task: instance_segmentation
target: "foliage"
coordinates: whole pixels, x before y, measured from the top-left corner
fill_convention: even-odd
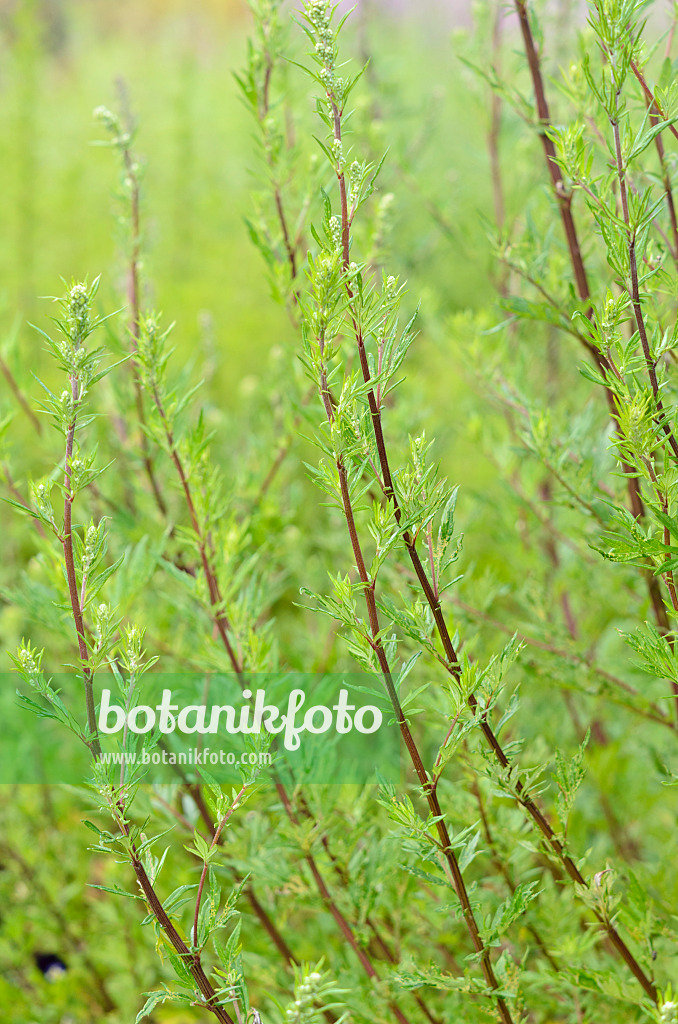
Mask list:
[[[176,280],[151,240],[160,162],[123,82],[91,130],[112,152],[120,272],[65,283],[50,324],[33,298],[45,267],[30,254],[40,210],[26,183],[17,199],[25,274],[23,302],[37,326],[11,328],[0,367],[9,386],[0,407],[6,532],[0,624],[30,728],[68,730],[88,757],[87,786],[3,787],[1,1000],[7,1021],[221,1020],[227,1024],[418,1021],[670,1021],[676,1018],[675,738],[678,727],[678,431],[676,408],[678,230],[673,189],[678,112],[672,52],[676,12],[665,32],[637,0],[590,0],[586,25],[568,25],[566,4],[540,11],[515,0],[510,19],[499,4],[478,4],[473,33],[457,33],[447,92],[465,95],[452,110],[425,89],[418,31],[449,59],[447,39],[420,14],[398,34],[383,11],[349,13],[320,0],[294,11],[279,0],[250,0],[249,38],[229,96],[239,93],[246,114],[250,197],[233,180],[209,179],[209,202],[244,224],[222,268],[195,162],[179,181]],[[401,739],[401,777],[362,785],[294,784],[243,765],[233,787],[202,773],[151,786],[135,769],[103,761],[96,709],[102,687],[113,686],[127,711],[139,707],[156,672],[231,673],[246,693],[255,673],[351,671],[364,671],[366,695]],[[8,52],[28,83],[16,96],[28,161],[36,143],[34,81],[53,67],[42,46],[40,7],[30,3],[16,18]],[[220,318],[194,336],[191,258],[221,275]],[[109,232],[101,195],[80,230]],[[39,974],[41,950],[61,956],[65,971]],[[198,93],[204,70],[197,62],[179,88]],[[184,109],[179,149],[194,125]],[[232,260],[248,270],[244,295]],[[120,749],[138,749],[127,731]]]

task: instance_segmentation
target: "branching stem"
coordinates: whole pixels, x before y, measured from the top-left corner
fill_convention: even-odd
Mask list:
[[[420,782],[431,798],[429,781],[397,699],[383,648],[379,640],[374,584],[367,575],[354,524],[345,471],[339,459],[337,463],[344,510],[359,575],[363,585],[375,650],[401,731]],[[461,666],[448,629],[443,612],[418,553],[415,539],[408,529],[402,535],[416,575],[433,616],[445,655],[447,671],[463,688]],[[573,883],[587,890],[588,884],[552,828],[545,814],[518,779],[511,785],[515,796],[539,830],[552,854],[559,860]],[[570,207],[571,196],[565,196],[562,186],[562,179],[551,140],[543,133],[542,138],[555,191],[558,197],[580,295],[588,303],[589,291]],[[380,410],[373,389],[369,388],[368,399],[386,497],[392,503],[396,522],[401,523],[402,514],[394,487],[385,443]],[[657,990],[606,914],[593,910],[615,949],[648,996],[657,1001]],[[524,3],[515,0],[535,86],[540,122],[547,123],[549,119],[538,60]],[[489,747],[508,781],[513,769],[489,721],[487,712],[481,709],[474,694],[469,693],[467,702]],[[341,232],[344,272],[348,271],[350,260],[350,228],[345,177],[341,167],[337,167],[341,209]],[[356,316],[352,313],[361,368],[365,384],[369,386],[371,377],[363,340]],[[335,141],[341,146],[341,113],[332,96],[327,94],[332,105]],[[482,940],[474,935],[475,920],[465,912],[465,918],[478,952],[482,952]],[[496,988],[489,980],[494,973],[486,950],[482,960],[484,972],[490,986]],[[459,888],[458,895],[463,906],[464,883],[460,873],[455,876]],[[497,1001],[499,1012],[510,1020],[509,1008]],[[437,798],[433,793],[432,813],[441,814]],[[349,308],[355,299],[347,283]],[[603,357],[595,350],[598,361]]]
[[[199,520],[187,472],[157,385],[153,383],[152,390],[153,400],[160,418],[170,456],[178,475],[188,510],[208,588],[211,616],[241,688],[246,688],[245,669],[241,658],[237,654],[230,636],[232,628],[224,610],[217,570],[213,564],[211,546]],[[349,923],[341,912],[336,902],[329,891],[313,855],[306,852],[305,857],[319,893],[369,977],[376,977],[377,973],[369,958],[358,941]],[[291,800],[283,784],[277,780],[276,788],[286,813],[292,824],[296,822]],[[400,1024],[411,1024],[396,1004],[391,1002],[390,1007]],[[328,391],[327,399],[331,408]]]
[[[63,550],[70,601],[77,637],[84,682],[90,749],[95,760],[100,760],[101,750],[97,727],[93,688],[93,675],[85,637],[84,626],[76,575],[72,536],[72,508],[75,495],[72,490],[72,462],[77,416],[77,409],[80,395],[78,378],[72,373],[70,379],[72,406],[75,411],[67,432],[64,468],[64,517]],[[149,906],[158,923],[191,974],[205,1001],[205,1005],[222,1024],[233,1024],[232,1018],[218,1003],[217,994],[205,973],[198,953],[191,953],[164,909],[133,843],[122,804],[117,802],[112,792],[108,794],[111,810],[121,832],[128,841],[131,862],[140,887]]]
[[[211,843],[209,848],[211,852],[220,843],[222,832],[238,804],[244,796],[247,788],[245,783],[234,798],[229,808],[219,821],[213,834]],[[193,932],[193,943],[194,947],[198,948],[198,930],[200,909],[204,887],[208,871],[209,863],[208,859],[205,859],[199,882],[194,915]]]
[[[101,752],[96,719],[96,712],[93,688],[93,676],[90,665],[82,611],[76,575],[72,533],[72,508],[75,495],[72,490],[72,463],[77,416],[75,411],[72,422],[68,427],[64,465],[64,506],[63,549],[70,603],[76,631],[85,695],[88,732],[88,743],[94,757],[98,758]],[[77,411],[79,396],[79,381],[73,373],[70,377],[71,394],[73,407]]]
[[[145,429],[146,423],[142,386],[136,356],[138,348],[141,310],[141,295],[140,272],[142,238],[141,231],[141,194],[138,168],[130,146],[133,129],[133,121],[129,106],[125,82],[119,78],[117,83],[125,122],[127,142],[120,143],[129,197],[130,250],[127,272],[127,295],[129,310],[128,328],[132,346],[132,357],[131,364],[134,387],[136,412],[140,430],[140,443],[142,460],[155,502],[162,516],[167,517],[167,507],[156,474]]]
[[[667,420],[660,394],[655,362],[652,355],[643,315],[639,288],[638,269],[636,253],[636,234],[630,222],[626,176],[626,169],[622,157],[620,133],[618,120],[614,120],[612,124],[623,217],[627,232],[629,265],[631,282],[629,292],[648,374],[657,410],[657,422],[664,434],[676,461],[678,461],[678,442]]]

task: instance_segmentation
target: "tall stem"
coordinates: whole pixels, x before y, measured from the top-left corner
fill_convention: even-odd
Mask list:
[[[345,468],[340,458],[337,463],[343,509],[356,565],[363,588],[372,637],[371,645],[376,655],[395,717],[423,794],[436,821],[436,827],[440,851],[443,857],[455,892],[462,908],[465,923],[475,950],[479,955],[484,976],[489,988],[495,992],[499,987],[495,976],[488,949],[484,946],[456,855],[451,847],[451,842],[435,789],[432,784],[398,699],[386,653],[380,637],[380,628],[375,593],[375,581],[369,577],[357,532]],[[502,1022],[512,1024],[512,1017],[503,997],[494,995]]]
[[[73,453],[77,416],[75,414],[67,432],[64,477],[64,522],[63,543],[64,557],[71,608],[76,631],[84,681],[90,748],[95,761],[101,757],[101,749],[97,729],[93,687],[93,674],[85,639],[84,626],[76,576],[72,537],[72,510],[74,495],[71,488],[72,476],[71,462]],[[158,923],[190,972],[199,990],[205,999],[205,1005],[222,1024],[235,1024],[224,1008],[217,1004],[217,994],[205,973],[198,953],[191,953],[165,911],[131,840],[129,846],[131,863],[140,887],[149,906]],[[109,798],[112,812],[123,835],[129,840],[130,834],[121,803],[116,803],[111,792]],[[72,406],[76,409],[79,397],[79,384],[76,375],[70,375]]]
[[[475,951],[479,956],[484,977],[489,989],[496,993],[499,988],[488,950],[484,945],[470,902],[464,880],[442,814],[438,799],[400,704],[386,653],[381,640],[375,592],[377,583],[368,574],[357,530],[345,465],[341,456],[336,461],[343,511],[356,567],[363,589],[371,636],[370,644],[376,656],[397,723],[423,794],[436,821],[439,848],[453,887],[462,908],[463,917]],[[336,171],[340,193],[342,258],[344,271],[348,271],[350,259],[350,235],[351,217],[349,213],[346,181],[342,166],[337,166]],[[381,419],[374,390],[369,388],[368,399],[382,469],[389,470],[381,424]],[[334,422],[334,412],[328,391],[323,338],[319,338],[320,366],[319,393],[330,427]],[[342,114],[332,93],[327,92],[332,114],[334,141],[340,152],[342,144]],[[351,312],[363,376],[369,384],[370,374],[363,338],[356,315]],[[493,995],[503,1024],[513,1024],[510,1012],[503,996]],[[382,481],[385,488],[393,489],[389,471]],[[350,305],[355,297],[348,282],[346,288]]]
[[[530,23],[525,0],[514,0],[533,86],[540,128],[539,133],[547,167],[565,235],[577,293],[588,317],[592,315],[589,284],[577,231],[572,212],[572,193],[567,191],[556,157],[555,148],[545,129],[552,124],[550,111],[546,96],[540,61]],[[630,508],[634,517],[638,520],[644,513],[638,481],[630,464],[624,463],[622,468],[626,476]],[[611,369],[607,360],[589,340],[580,336],[580,341],[589,353],[602,377],[605,378]],[[616,426],[617,405],[614,393],[610,387],[606,387],[605,392],[609,412]],[[656,610],[656,585],[646,576],[647,584],[653,606]]]
[[[462,686],[461,666],[448,629],[441,605],[417,551],[415,539],[407,528],[401,533],[416,575],[432,614],[445,654],[447,672]],[[394,487],[384,436],[381,414],[371,382],[371,374],[357,317],[353,313],[353,323],[363,379],[368,388],[368,399],[386,500],[392,504],[396,521],[400,525],[402,514]],[[584,888],[590,887],[554,831],[545,814],[518,779],[513,786],[515,795],[544,838],[552,854],[561,862],[572,882]],[[646,993],[656,1002],[658,997],[656,989],[606,914],[599,910],[593,910],[612,945]],[[545,123],[549,118],[538,60],[524,4],[516,1],[533,77],[540,120]],[[580,295],[588,302],[589,288],[568,200],[560,206]],[[487,713],[481,709],[475,696],[471,692],[466,701],[477,721],[484,739],[502,769],[511,769],[511,764],[491,726]],[[363,582],[371,626],[377,621],[373,582],[361,571],[356,544],[357,536],[349,520],[346,481],[338,463],[342,500],[360,577]],[[348,270],[350,259],[350,224],[345,176],[341,167],[336,167],[340,195],[342,251],[344,270]],[[542,138],[556,195],[562,193],[562,179],[551,140],[543,133]],[[332,109],[335,142],[341,145],[341,113],[332,94],[327,93]],[[374,647],[391,697],[392,683],[380,642]],[[403,730],[401,724],[401,730],[421,782],[416,752],[410,746],[409,728]],[[354,299],[350,286],[346,284],[350,309]],[[406,723],[394,704],[397,721]],[[423,779],[430,785],[422,764]],[[603,358],[594,350],[599,361]]]
[[[678,462],[678,442],[667,420],[660,394],[655,362],[652,356],[642,311],[639,287],[635,229],[631,228],[626,179],[626,171],[622,156],[619,122],[615,119],[612,124],[623,217],[627,232],[630,276],[631,280],[629,292],[645,361],[647,373],[651,385],[657,411],[657,422],[664,434],[673,454],[674,459]]]
[[[202,964],[199,952],[192,952],[184,941],[167,914],[156,892],[136,849],[134,843],[130,841],[130,849],[132,865],[139,885],[150,909],[184,965],[190,972],[197,987],[205,1001],[205,1007],[223,1024],[234,1024],[233,1019],[223,1007],[218,1005],[216,992],[206,975]],[[124,836],[129,839],[129,827],[122,814],[118,813],[116,817],[120,829]]]
[[[93,755],[97,759],[101,752],[97,725],[93,686],[93,676],[90,665],[75,567],[72,533],[72,510],[74,495],[71,488],[72,478],[72,462],[77,416],[75,413],[67,432],[64,468],[64,512],[63,549],[70,603],[76,631],[85,695],[87,722],[89,735],[88,742]],[[76,409],[79,397],[79,383],[76,375],[70,375],[71,396],[74,409]]]
[[[131,366],[133,377],[136,413],[140,431],[140,446],[143,465],[157,507],[163,517],[167,516],[167,507],[156,474],[145,429],[146,423],[142,386],[136,356],[138,347],[141,310],[141,292],[140,273],[142,238],[141,231],[141,193],[138,169],[129,141],[121,142],[120,146],[129,193],[129,210],[130,246],[127,273],[127,296],[129,311],[128,328],[131,340],[132,352]],[[134,126],[124,79],[119,78],[117,83],[125,124],[127,140],[131,140]]]
[[[189,478],[156,382],[152,384],[153,399],[161,422],[170,456],[178,475],[196,539],[204,575],[207,583],[211,616],[241,688],[246,689],[245,669],[242,658],[237,654],[231,635],[232,627],[224,609],[218,573],[214,565],[209,539],[200,523],[192,493]],[[363,969],[370,978],[378,977],[377,972],[331,894],[313,855],[306,852],[305,858],[320,896],[330,911],[345,938],[355,953]],[[276,780],[276,789],[288,817],[292,823],[296,822],[291,800],[282,782]],[[392,1002],[388,1004],[400,1024],[411,1024],[398,1006]]]

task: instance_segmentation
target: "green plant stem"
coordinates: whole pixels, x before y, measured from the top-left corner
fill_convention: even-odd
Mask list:
[[[243,886],[243,891],[260,923],[269,936],[282,958],[285,965],[289,970],[290,965],[300,965],[301,961],[294,953],[262,904],[250,882],[246,884],[244,878],[234,871],[234,877],[237,885]],[[213,820],[199,785],[188,782],[184,775],[183,779],[185,790],[194,802],[201,818],[211,838],[215,840],[216,845],[222,845],[223,834],[217,835],[217,825]],[[194,827],[180,812],[157,793],[153,796],[191,835],[194,831]],[[325,1011],[324,1015],[329,1024],[334,1024],[337,1018],[329,1011]]]
[[[139,177],[134,157],[129,144],[121,145],[124,168],[129,190],[129,224],[131,233],[129,259],[127,271],[127,296],[130,313],[128,327],[132,345],[132,357],[131,364],[134,388],[136,413],[140,431],[140,446],[143,465],[158,509],[164,518],[167,514],[167,507],[157,479],[146,433],[146,418],[143,399],[143,393],[136,356],[138,348],[141,306],[140,264],[141,258],[141,202]],[[119,77],[117,84],[128,140],[133,136],[133,118],[130,110],[125,82]]]
[[[233,1020],[226,1010],[217,1003],[217,993],[204,972],[199,952],[192,952],[186,944],[170,919],[157,895],[144,866],[130,837],[129,827],[122,813],[112,808],[115,817],[121,832],[128,840],[132,865],[139,885],[152,912],[182,962],[190,972],[198,988],[205,1000],[204,1006],[223,1024],[234,1024]]]
[[[245,894],[250,902],[253,910],[281,956],[287,968],[291,965],[299,966],[301,962],[294,954],[277,927],[259,900],[251,884],[247,883],[244,888]],[[187,786],[188,792],[196,804],[200,815],[209,833],[219,846],[222,842],[222,835],[217,836],[217,826],[214,822],[204,799],[200,786],[193,784]],[[192,833],[193,828],[189,822],[168,805],[166,801],[161,800],[164,806]],[[337,1019],[330,1010],[324,1009],[323,1015],[329,1024],[335,1024]],[[236,883],[242,885],[243,879],[236,874]]]
[[[349,923],[337,904],[329,890],[315,859],[310,852],[305,852],[304,857],[313,877],[317,889],[322,899],[348,944],[353,950],[367,976],[372,980],[378,980],[378,974],[368,955],[358,942]],[[285,787],[280,783],[276,783],[276,788],[290,820],[293,824],[298,826],[299,821],[295,813]],[[394,1002],[389,1001],[388,1006],[400,1024],[408,1024],[408,1019]]]
[[[244,888],[244,892],[261,924],[285,962],[286,966],[290,964],[299,965],[301,961],[295,955],[266,910],[261,903],[251,884],[247,883]],[[217,825],[213,821],[199,785],[195,784],[187,784],[187,790],[195,803],[201,818],[211,837],[215,838]],[[194,827],[180,815],[163,800],[162,802],[191,833]],[[244,879],[236,874],[236,884],[242,884]],[[221,844],[223,838],[219,836],[216,843]]]
[[[402,535],[416,575],[433,616],[445,655],[447,671],[462,689],[461,667],[447,627],[440,601],[432,587],[416,548],[416,541],[408,529]],[[546,816],[518,779],[514,787],[515,795],[543,836],[552,852],[562,864],[573,883],[588,889],[586,881],[554,832]],[[392,503],[396,523],[401,523],[402,514],[394,488],[384,437],[380,411],[373,388],[369,388],[368,399],[386,499]],[[644,991],[656,1002],[658,997],[654,984],[647,976],[611,921],[600,912],[593,910],[610,941]],[[372,630],[377,622],[373,582],[368,579],[363,560],[362,568],[357,556],[359,546],[352,518],[345,471],[338,463],[342,500],[359,573],[364,589]],[[466,698],[469,708],[478,722],[482,735],[501,768],[510,773],[512,767],[488,719],[487,713],[481,710],[473,693]],[[541,85],[538,95],[539,120],[548,121],[548,115],[537,57],[524,4],[516,0],[524,40],[531,43],[528,58],[531,69],[535,68]],[[342,170],[337,168],[341,207],[342,243],[344,271],[348,270],[350,259],[350,224],[345,177]],[[561,206],[578,283],[588,297],[588,284],[577,268],[583,269],[569,202]],[[364,382],[369,386],[371,375],[357,318],[353,314],[353,323]],[[382,646],[377,644],[377,654],[391,700],[393,687]],[[420,780],[418,755],[407,727],[402,733]],[[334,138],[341,144],[341,113],[328,92],[333,108]],[[560,171],[554,160],[549,156],[549,165],[554,186],[560,178]],[[550,153],[552,142],[544,135],[545,152]],[[354,298],[347,283],[349,306]],[[406,726],[402,713],[395,718]],[[421,763],[421,772],[428,785],[426,773]]]
[[[234,645],[229,635],[233,632],[230,622],[223,608],[223,601],[217,575],[212,565],[209,538],[205,533],[200,524],[189,482],[178,447],[157,386],[153,384],[152,395],[164,432],[170,457],[178,475],[188,510],[192,528],[195,534],[204,575],[207,584],[214,622],[233,668],[241,683],[244,687],[242,662],[236,653]]]
[[[572,193],[567,191],[556,157],[555,148],[546,131],[552,122],[545,91],[540,62],[530,23],[525,0],[514,0],[515,8],[518,15],[523,43],[532,81],[539,122],[539,134],[554,194],[559,210],[566,239],[576,287],[580,301],[584,303],[587,317],[592,315],[589,285],[579,240],[572,213]],[[644,513],[638,482],[631,465],[624,462],[623,469],[626,474],[630,508],[635,518],[640,519]],[[582,343],[589,353],[602,377],[606,378],[606,371],[611,369],[608,362],[593,344],[585,338],[580,338]],[[605,390],[609,413],[616,425],[616,400],[611,388],[606,385]],[[655,598],[651,593],[653,608],[657,607]]]
[[[85,686],[88,727],[90,733],[89,746],[95,760],[99,760],[101,751],[96,722],[93,688],[93,677],[85,638],[82,611],[80,605],[75,568],[72,538],[72,507],[74,496],[71,490],[71,466],[77,417],[75,416],[67,431],[64,477],[64,518],[63,549],[71,607],[76,630]],[[131,863],[141,889],[153,914],[176,951],[185,963],[206,1001],[206,1006],[222,1024],[234,1024],[233,1020],[224,1009],[217,1004],[217,996],[203,969],[199,954],[191,953],[165,911],[130,838],[129,827],[125,819],[122,806],[114,804],[112,794],[108,793],[111,810],[121,832],[129,842]],[[76,377],[71,375],[70,380],[73,405],[76,409],[79,397],[79,385]]]
[[[505,859],[498,850],[497,844],[491,828],[483,796],[474,771],[472,767],[469,770],[471,791],[476,802],[480,816],[482,828],[488,845],[491,858],[496,870],[504,879],[508,888],[512,895],[516,892],[517,888],[513,875]],[[545,941],[535,927],[528,922],[527,927],[534,940],[538,951],[550,965],[556,975],[560,975],[560,966],[548,949]]]
[[[671,227],[672,243],[668,245],[676,265],[678,268],[678,221],[667,159],[661,134],[657,134],[655,138],[655,145],[660,163],[662,180]],[[650,121],[653,127],[660,123],[661,117],[653,104],[646,98],[650,114]]]
[[[453,849],[436,792],[430,780],[402,709],[395,689],[389,664],[380,636],[380,630],[375,593],[375,581],[369,577],[357,532],[345,469],[342,460],[338,458],[337,463],[343,508],[356,566],[363,589],[370,624],[372,648],[375,652],[397,723],[404,741],[423,794],[436,821],[435,827],[438,835],[439,849],[444,859],[453,887],[461,906],[464,920],[474,948],[480,959],[482,970],[488,987],[493,994],[501,1020],[508,1024],[512,1024],[512,1018],[504,997],[496,995],[498,985],[488,950],[483,943],[460,868]]]
[[[261,22],[262,34],[264,41],[264,70],[262,86],[257,107],[257,118],[262,134],[265,159],[271,178],[275,208],[283,240],[290,277],[290,291],[294,304],[298,304],[298,291],[294,284],[298,271],[298,251],[301,246],[301,236],[292,239],[285,210],[281,185],[278,177],[275,159],[266,138],[266,122],[270,113],[270,87],[275,64],[275,59],[270,47],[271,22],[264,17]]]
[[[67,431],[64,467],[64,522],[62,542],[69,596],[76,632],[85,692],[85,697],[88,731],[88,744],[94,757],[98,759],[101,752],[96,719],[96,713],[93,688],[93,676],[90,665],[76,575],[72,535],[72,507],[75,496],[71,489],[71,466],[77,417],[75,416]],[[70,375],[70,382],[73,405],[76,409],[79,397],[79,385],[76,375]]]
[[[667,121],[666,115],[653,92],[649,87],[643,74],[635,61],[631,58],[629,65],[634,75],[638,81],[643,91],[648,102],[653,105],[658,115],[662,120]],[[667,128],[678,140],[678,130],[673,123],[667,123]]]
[[[219,821],[213,834],[209,850],[211,851],[220,843],[222,832],[240,801],[244,797],[247,787],[246,783],[241,788],[233,800],[228,810]],[[199,882],[194,915],[193,932],[193,945],[198,949],[198,934],[199,916],[204,886],[208,871],[209,861],[206,859],[204,863]]]
[[[652,355],[643,316],[639,288],[635,230],[631,228],[626,180],[626,172],[622,157],[619,124],[615,119],[612,123],[614,138],[616,162],[623,216],[628,239],[628,249],[631,284],[629,292],[649,378],[656,405],[658,425],[664,433],[675,459],[678,463],[678,442],[667,420],[661,397],[656,371],[656,365]]]
[[[200,525],[187,474],[157,386],[153,384],[153,399],[161,421],[171,459],[178,474],[188,509],[192,527],[195,534],[204,573],[208,586],[211,615],[234,671],[242,688],[246,686],[245,671],[242,661],[236,654],[234,646],[229,637],[230,623],[223,609],[223,602],[217,573],[212,563],[208,541]],[[334,900],[312,855],[308,852],[305,857],[320,895],[330,910],[342,933],[354,950],[363,968],[370,978],[377,977],[377,972],[356,938],[351,927]],[[276,782],[276,788],[290,821],[295,822],[291,801],[282,782]],[[400,1024],[409,1024],[408,1020],[395,1004],[390,1005]]]

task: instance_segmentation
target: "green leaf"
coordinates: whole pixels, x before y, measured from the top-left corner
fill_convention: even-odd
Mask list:
[[[29,515],[36,519],[40,519],[40,517],[35,511],[28,507],[12,499],[3,496],[2,500],[24,513]]]
[[[155,991],[150,993],[146,993],[147,999],[143,1007],[136,1017],[135,1024],[139,1024],[152,1013],[154,1009],[163,1004],[167,999],[168,993],[165,991]]]

